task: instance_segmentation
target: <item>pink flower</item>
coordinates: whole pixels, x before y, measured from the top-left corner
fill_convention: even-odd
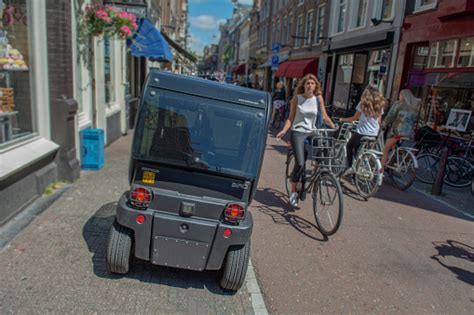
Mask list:
[[[132,32],[128,26],[122,26],[120,29],[122,32],[128,36],[130,36]]]
[[[133,30],[136,31],[138,27],[137,24],[138,23],[133,22],[132,25]]]
[[[127,19],[129,15],[127,12],[123,11],[122,11],[118,13],[118,16],[121,18]]]
[[[97,18],[102,19],[106,17],[108,17],[108,13],[105,11],[101,9],[102,10],[98,10],[95,14]]]
[[[101,19],[107,23],[111,23],[112,22],[112,18],[108,17],[104,17]]]

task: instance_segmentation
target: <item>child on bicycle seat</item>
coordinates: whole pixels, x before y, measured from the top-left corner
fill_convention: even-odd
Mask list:
[[[304,146],[305,140],[309,137],[313,135],[316,130],[318,112],[320,109],[324,122],[332,128],[335,128],[334,124],[326,112],[323,99],[321,95],[320,83],[313,74],[308,74],[300,80],[295,95],[291,101],[290,108],[290,114],[284,125],[283,129],[277,134],[276,139],[280,140],[291,127],[292,132],[291,135],[291,144],[296,157],[296,161],[291,178],[291,185],[290,204],[296,208],[298,201],[297,184],[301,179],[302,173],[305,161]]]
[[[352,122],[359,119],[359,121],[355,131],[347,144],[347,168],[343,175],[346,176],[353,174],[354,172],[352,168],[353,160],[354,156],[360,145],[360,141],[363,136],[377,137],[380,127],[381,121],[381,117],[383,113],[383,108],[385,104],[384,98],[380,91],[375,87],[371,86],[367,86],[364,91],[361,97],[361,100],[357,106],[355,114],[351,117],[341,119],[341,122]]]

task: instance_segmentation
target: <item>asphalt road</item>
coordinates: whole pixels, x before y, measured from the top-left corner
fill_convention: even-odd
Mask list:
[[[425,313],[474,314],[474,225],[471,219],[422,194],[414,189],[402,192],[385,183],[376,196],[368,201],[361,200],[353,194],[354,188],[346,183],[345,211],[341,229],[333,236],[326,240],[315,225],[310,200],[300,203],[300,209],[295,210],[288,206],[284,183],[286,144],[282,141],[278,142],[270,134],[257,195],[251,207],[255,222],[252,249],[252,260],[269,312],[277,314],[302,313],[394,313],[416,314]]]

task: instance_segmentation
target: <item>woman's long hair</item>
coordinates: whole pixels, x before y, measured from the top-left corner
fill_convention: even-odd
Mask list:
[[[315,82],[315,86],[314,95],[318,95],[321,94],[321,87],[320,83],[316,77],[312,74],[306,74],[298,83],[298,85],[296,89],[296,95],[303,94],[304,92],[304,86],[307,80],[312,80]]]
[[[372,86],[367,86],[364,91],[361,97],[361,108],[363,113],[368,117],[379,117],[382,113],[383,109],[385,105],[385,99],[380,91],[376,87]]]
[[[408,89],[404,89],[400,91],[400,97],[401,95],[403,99],[402,102],[410,111],[416,111],[418,105],[420,101],[420,99],[415,97],[412,92]]]

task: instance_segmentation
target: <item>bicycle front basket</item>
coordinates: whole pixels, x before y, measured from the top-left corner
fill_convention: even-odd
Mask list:
[[[336,139],[335,136],[336,130],[330,129],[325,130],[319,130],[317,134],[311,138],[311,143],[310,156],[309,156],[311,160],[317,160],[319,164],[325,166],[330,167],[334,165],[335,155],[335,143]]]

